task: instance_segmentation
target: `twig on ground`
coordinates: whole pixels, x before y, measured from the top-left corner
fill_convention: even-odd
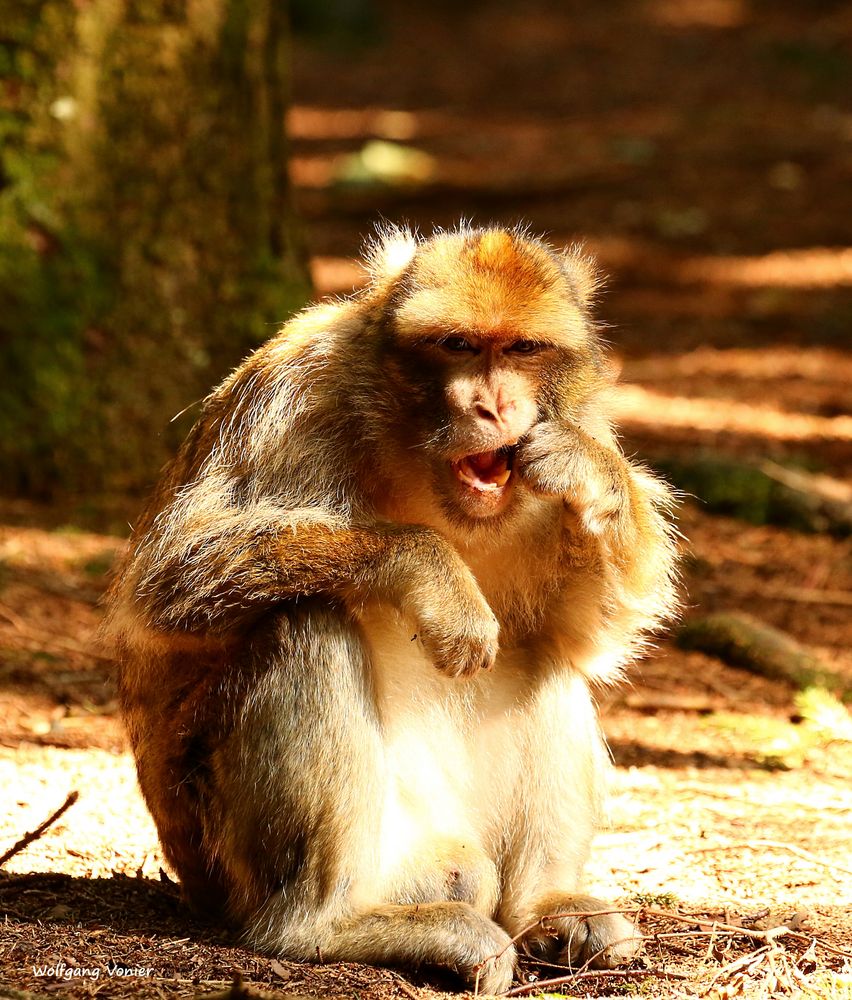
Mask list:
[[[780,937],[789,936],[802,941],[813,943],[831,953],[845,958],[852,959],[852,953],[835,947],[817,937],[795,931],[786,925],[782,925],[762,931],[737,926],[714,920],[703,920],[704,923],[711,923],[715,929],[730,932],[768,943]],[[668,910],[646,908],[640,911],[650,916],[656,916],[685,923],[694,923],[699,922],[700,918],[694,915],[685,916]],[[621,911],[630,914],[636,910]]]
[[[392,981],[395,986],[408,997],[412,1000],[420,1000],[418,993],[398,975],[394,975]]]
[[[746,848],[764,847],[784,850],[805,860],[822,867],[852,876],[852,870],[838,864],[824,860],[804,849],[782,842],[764,839],[755,839],[746,841],[739,841],[727,844],[693,849],[689,853],[693,854],[708,853]]]
[[[715,975],[706,989],[704,993],[709,993],[712,988],[724,977],[733,973],[752,964],[758,959],[769,952],[773,945],[767,944],[760,948],[746,954],[722,967]]]
[[[547,922],[560,918],[577,917],[589,917],[613,914],[633,914],[636,919],[642,908],[630,910],[610,908],[602,910],[586,911],[568,911],[545,915],[524,927],[499,951],[485,958],[476,968],[474,995],[479,996],[479,982],[482,969],[490,962],[498,960],[511,946],[517,943],[531,931],[538,927],[544,927]]]
[[[709,788],[699,783],[691,783],[683,782],[673,792],[678,795],[691,798],[696,795],[731,802],[741,802],[745,800],[742,791],[727,792]],[[828,812],[849,813],[849,806],[845,804],[816,804],[790,797],[785,800],[785,805],[798,811],[811,811],[819,813]]]
[[[24,619],[5,604],[0,604],[0,615],[5,618],[22,637],[37,644],[40,649],[48,650],[53,649],[59,652],[70,653],[103,661],[111,661],[113,657],[94,648],[78,643],[71,639],[57,636],[28,624]]]
[[[569,917],[584,918],[617,913],[638,920],[641,915],[657,917],[690,924],[703,923],[706,927],[693,930],[693,936],[719,936],[730,937],[743,936],[770,946],[782,937],[789,937],[815,945],[837,956],[852,959],[852,953],[835,947],[816,937],[798,932],[786,925],[760,930],[729,924],[713,918],[703,918],[697,914],[685,915],[668,910],[640,906],[629,908],[615,908],[591,911],[566,911],[546,915],[528,925],[518,932],[502,950],[484,959],[477,968],[474,995],[479,997],[479,980],[481,971],[487,963],[499,959],[511,945],[516,943],[532,930],[556,919]],[[690,977],[680,973],[671,973],[660,970],[587,970],[588,961],[581,969],[569,975],[513,988],[505,996],[522,995],[540,987],[565,984],[575,979],[618,975],[622,979],[632,974],[677,979]]]
[[[626,912],[620,909],[613,908],[593,911],[569,911],[545,915],[524,927],[499,951],[485,958],[475,967],[476,973],[474,987],[474,996],[479,997],[479,986],[482,969],[490,962],[498,961],[512,945],[517,943],[536,927],[544,927],[547,922],[555,919],[567,917],[586,917]]]
[[[553,986],[567,985],[576,980],[600,978],[610,978],[627,979],[637,977],[654,978],[666,980],[687,980],[691,978],[689,974],[655,969],[611,969],[609,970],[588,970],[581,972],[570,973],[563,976],[551,978],[517,986],[502,995],[508,997],[519,996]]]
[[[79,792],[75,790],[70,793],[63,804],[33,831],[28,833],[0,857],[0,868],[13,857],[43,835],[45,831],[65,813],[77,800],[79,796]]]

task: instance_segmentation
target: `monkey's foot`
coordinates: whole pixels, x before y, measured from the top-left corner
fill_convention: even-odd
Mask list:
[[[460,978],[467,989],[490,995],[503,993],[511,986],[517,958],[515,946],[506,931],[494,921],[466,902],[450,901],[418,904],[387,904],[335,924],[304,927],[297,941],[293,934],[287,935],[287,946],[276,947],[267,940],[249,935],[248,940],[256,947],[302,958],[313,958],[318,944],[324,961],[356,961],[379,965],[436,967],[449,970]],[[258,923],[266,928],[268,919],[265,913],[258,916]]]
[[[631,961],[642,948],[642,936],[637,927],[623,915],[613,911],[615,907],[594,897],[567,896],[548,899],[545,916],[549,917],[524,937],[523,946],[529,954],[568,965],[574,968],[585,965],[599,969],[612,968]]]
[[[434,904],[437,909],[445,910],[449,917],[441,931],[436,964],[451,967],[461,978],[469,990],[488,995],[499,994],[509,989],[513,979],[517,958],[516,950],[509,936],[498,924],[479,913],[465,903]]]

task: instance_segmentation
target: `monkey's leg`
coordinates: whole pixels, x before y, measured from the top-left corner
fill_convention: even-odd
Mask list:
[[[559,668],[540,683],[525,723],[526,759],[531,770],[520,791],[525,837],[516,841],[504,876],[505,888],[498,921],[513,936],[546,916],[544,923],[528,931],[519,946],[540,957],[576,966],[589,962],[593,967],[608,968],[633,958],[641,946],[641,936],[630,921],[615,911],[616,907],[580,892],[581,878],[600,811],[600,800],[608,780],[610,766],[587,685],[582,676]],[[542,733],[559,734],[558,752],[542,752]]]
[[[380,965],[429,966],[446,968],[457,974],[469,989],[478,985],[480,992],[491,994],[505,991],[511,985],[516,959],[516,951],[507,933],[493,921],[466,902],[431,902],[420,904],[397,905],[387,904],[362,914],[316,929],[314,950],[305,949],[305,956],[315,957],[318,952],[323,959],[357,961]]]
[[[503,929],[465,902],[440,902],[398,906],[382,896],[380,833],[386,786],[386,765],[381,724],[376,711],[370,666],[358,630],[341,609],[315,598],[290,607],[254,635],[250,652],[234,682],[247,686],[233,730],[212,761],[213,800],[205,818],[205,840],[230,885],[230,908],[243,926],[248,943],[260,949],[301,958],[349,960],[402,965],[423,964],[453,968],[472,985],[478,965],[500,952],[504,953],[482,969],[481,984],[491,991],[509,986],[516,956]]]

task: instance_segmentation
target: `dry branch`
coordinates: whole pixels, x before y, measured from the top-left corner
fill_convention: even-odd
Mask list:
[[[728,850],[751,849],[761,847],[778,849],[786,851],[811,863],[847,875],[852,875],[852,869],[822,859],[807,850],[782,842],[765,839],[751,840],[694,849],[689,853],[709,853]]]
[[[568,973],[563,976],[537,981],[512,988],[503,995],[507,997],[520,996],[547,988],[566,985],[579,980],[611,978],[621,979],[644,978],[653,978],[667,980],[687,980],[691,977],[687,974],[654,969],[612,969],[608,970],[588,970],[580,972]]]
[[[781,925],[765,930],[756,930],[713,920],[706,920],[702,922],[711,924],[713,931],[722,931],[729,932],[733,935],[742,935],[766,943],[773,941],[781,937],[789,936],[804,942],[814,943],[833,954],[852,960],[852,953],[835,947],[812,935],[800,933],[785,925]],[[632,910],[618,911],[629,915],[641,913],[651,916],[655,916],[684,923],[698,923],[700,919],[693,915],[686,916],[673,911],[653,908],[641,908]]]
[[[679,489],[698,498],[708,510],[735,517],[757,524],[774,524],[808,532],[827,532],[839,537],[845,537],[852,533],[852,491],[846,483],[830,477],[787,468],[769,460],[756,464],[712,451],[705,451],[693,457],[673,456],[660,456],[654,463]]]
[[[734,612],[720,612],[688,620],[679,631],[675,641],[681,648],[700,651],[773,680],[782,680],[803,688],[818,686],[849,696],[852,692],[845,678],[829,669],[813,652],[785,633],[766,624],[747,614]]]
[[[15,855],[26,848],[30,844],[42,836],[44,832],[66,812],[77,800],[80,794],[76,791],[72,791],[67,797],[64,803],[41,824],[34,830],[28,833],[18,841],[6,852],[0,858],[0,868]]]
[[[641,915],[653,916],[682,923],[703,925],[691,932],[696,936],[722,936],[731,938],[740,936],[769,945],[775,944],[780,938],[788,937],[819,947],[832,954],[852,960],[852,953],[835,947],[812,935],[800,933],[787,924],[761,930],[735,925],[713,919],[702,918],[693,914],[685,915],[669,910],[645,907],[634,907],[587,911],[571,911],[549,914],[523,928],[502,950],[488,957],[480,963],[477,973],[474,995],[479,996],[479,971],[489,962],[498,959],[512,943],[516,943],[532,930],[556,919],[570,917],[589,917],[617,913],[637,921]],[[570,974],[514,988],[506,996],[517,996],[549,986],[564,985],[576,979],[617,975],[624,979],[629,975],[640,975],[671,979],[690,978],[682,974],[667,972],[663,970],[588,970],[588,963]]]

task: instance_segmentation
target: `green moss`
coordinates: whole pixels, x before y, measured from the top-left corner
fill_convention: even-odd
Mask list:
[[[711,452],[705,452],[688,459],[661,457],[653,463],[678,489],[695,498],[711,512],[739,518],[753,524],[775,524],[805,532],[827,531],[842,537],[852,530],[852,513],[838,510],[836,505],[824,502],[819,496],[793,488],[756,465]]]
[[[817,687],[838,691],[845,697],[852,697],[852,690],[843,676],[833,671],[811,650],[780,630],[741,612],[718,612],[690,618],[681,625],[675,637],[676,644],[684,649],[700,651],[774,680],[786,681],[803,689]]]
[[[87,576],[95,578],[100,578],[105,576],[111,568],[114,562],[114,555],[111,553],[104,553],[87,559],[82,562],[80,568]]]
[[[796,722],[764,716],[729,712],[714,713],[700,720],[700,724],[715,730],[735,733],[738,739],[749,745],[751,754],[756,761],[768,769],[790,770],[802,767],[807,761],[809,753],[816,748],[825,748],[837,742],[852,742],[852,717],[842,703],[828,692],[819,688],[809,688],[795,696],[801,719]]]
[[[34,494],[135,487],[150,481],[187,426],[169,419],[208,391],[232,366],[305,302],[308,292],[306,269],[289,208],[283,123],[286,88],[286,38],[278,5],[269,0],[206,0],[177,15],[168,0],[148,0],[122,8],[106,0],[76,6],[55,0],[23,0],[0,38],[0,290],[0,338],[5,379],[0,390],[0,476],[7,491]]]
[[[632,898],[634,903],[639,906],[643,906],[654,907],[666,909],[676,909],[679,904],[678,898],[674,893],[668,892],[655,893],[647,892],[635,893]]]

